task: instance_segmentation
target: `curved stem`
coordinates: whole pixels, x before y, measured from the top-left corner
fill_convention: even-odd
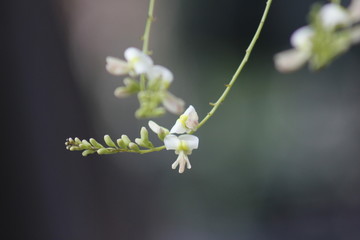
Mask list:
[[[111,148],[111,151],[114,153],[126,152],[131,153],[137,153],[142,154],[154,152],[163,150],[164,148],[165,150],[165,145],[160,146],[149,149],[141,149],[137,151],[135,150],[126,149],[118,148]],[[93,148],[93,150],[97,151],[100,148]],[[107,149],[109,149],[108,147]]]
[[[209,118],[213,115],[220,105],[225,99],[238,77],[240,73],[244,67],[251,53],[260,34],[269,11],[272,0],[268,0],[260,22],[256,31],[247,49],[246,48],[246,53],[238,68],[232,78],[230,82],[226,85],[226,89],[225,90],[217,101],[213,104],[211,104],[213,107],[209,113],[207,115],[199,124],[197,128],[198,129],[207,122]],[[191,132],[192,133],[196,131]]]
[[[140,150],[139,154],[140,153],[141,154],[153,152],[158,151],[160,151],[166,148],[165,147],[163,144],[162,146],[151,148],[153,149],[145,150]]]
[[[150,0],[149,5],[147,21],[146,22],[144,34],[143,33],[142,39],[143,43],[142,50],[145,54],[149,54],[149,49],[148,51],[150,34],[151,25],[154,19],[153,14],[154,10],[155,0]],[[146,84],[146,80],[144,75],[143,73],[140,77],[140,87],[141,91],[144,91],[146,87],[145,84]]]
[[[144,34],[142,37],[143,43],[142,51],[146,54],[149,54],[148,50],[149,40],[151,25],[154,19],[153,14],[154,10],[155,0],[150,0],[148,12],[148,17],[146,23]]]

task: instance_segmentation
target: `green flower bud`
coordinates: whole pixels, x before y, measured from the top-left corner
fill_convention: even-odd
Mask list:
[[[118,98],[124,98],[130,96],[131,94],[127,88],[128,87],[117,87],[114,92],[114,95]]]
[[[146,128],[144,127],[142,127],[140,131],[140,133],[141,139],[146,140],[148,139],[148,132]]]
[[[83,141],[82,139],[82,143],[79,145],[81,148],[90,149],[91,149],[92,146],[91,145],[88,141],[84,139]]]
[[[135,141],[136,145],[137,143],[138,145],[143,147],[144,143],[144,141],[142,139],[138,138],[136,138]]]
[[[130,149],[136,151],[140,151],[139,146],[136,144],[132,142],[130,142],[128,146],[129,146]]]
[[[75,151],[82,150],[77,146],[72,146],[68,149],[71,151]]]
[[[104,148],[104,146],[97,142],[94,138],[90,138],[89,140],[92,145],[96,148]]]
[[[127,135],[122,135],[121,138],[126,146],[128,146],[131,141],[128,137]]]
[[[112,148],[101,148],[97,150],[97,152],[99,155],[108,154],[112,154],[113,153],[110,149]]]
[[[109,146],[112,147],[117,148],[117,147],[109,135],[105,135],[104,138],[105,143]]]
[[[82,154],[84,157],[90,154],[92,154],[96,152],[95,150],[86,150],[82,152]]]
[[[164,141],[164,138],[169,134],[169,130],[165,128],[161,127],[159,130],[158,137],[161,141]]]
[[[125,149],[127,148],[127,146],[122,139],[117,139],[117,144],[120,148]]]
[[[123,81],[125,85],[128,92],[128,93],[132,94],[136,93],[140,91],[140,84],[136,81],[133,79],[129,78],[125,78]]]

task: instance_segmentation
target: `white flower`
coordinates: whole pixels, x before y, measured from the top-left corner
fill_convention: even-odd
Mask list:
[[[311,55],[312,45],[312,38],[314,34],[313,29],[309,26],[303,26],[295,31],[292,35],[290,39],[291,44],[294,48],[289,50],[283,51],[279,53],[274,56],[274,60],[276,69],[281,72],[288,72],[293,71],[298,69],[308,61]]]
[[[162,85],[162,89],[167,89],[170,85],[174,78],[172,72],[168,69],[164,67],[159,65],[156,65],[148,69],[147,73],[148,79],[150,82],[150,86],[151,84],[151,83],[160,80]]]
[[[360,21],[360,0],[352,0],[349,7],[348,8],[350,16],[354,23],[355,22]]]
[[[148,123],[148,125],[152,131],[158,135],[159,139],[163,141],[165,137],[169,134],[169,130],[163,127],[158,125],[158,124],[153,121],[150,120]]]
[[[114,75],[124,75],[128,73],[131,69],[128,63],[127,62],[117,58],[113,57],[107,57],[106,60],[106,70],[110,73]]]
[[[311,50],[312,46],[311,38],[312,38],[314,34],[314,30],[309,26],[303,26],[298,29],[291,35],[290,40],[291,45],[295,48],[300,50],[307,51]]]
[[[321,8],[319,12],[319,16],[323,26],[328,29],[333,29],[338,26],[347,26],[351,24],[351,18],[349,12],[339,5],[337,4],[331,3],[327,3],[329,4],[326,4]]]
[[[180,115],[184,110],[185,103],[182,99],[175,96],[171,93],[167,91],[162,103],[165,108],[170,112],[177,115]]]
[[[176,134],[188,133],[195,130],[198,124],[198,117],[197,113],[192,105],[190,105],[187,109],[177,120],[175,124],[170,131],[170,133],[178,133]]]
[[[172,165],[172,169],[176,169],[178,165],[179,167],[179,173],[183,173],[186,167],[191,170],[191,165],[189,160],[188,155],[191,155],[193,149],[197,149],[198,147],[199,141],[198,137],[197,137],[193,135],[189,135],[185,134],[178,137],[174,135],[170,134],[165,137],[164,142],[165,146],[167,150],[175,150],[175,154],[179,155],[178,156],[176,160]]]
[[[129,64],[132,66],[136,74],[142,74],[147,72],[149,68],[153,65],[153,60],[147,55],[137,48],[131,47],[127,49],[126,50],[124,54],[124,55]]]
[[[114,75],[118,75],[133,74],[137,75],[145,73],[149,70],[148,69],[152,67],[153,63],[152,59],[147,55],[140,50],[136,48],[132,47],[126,49],[124,54],[126,61],[117,58],[111,57],[107,57],[106,60],[107,63],[106,68],[108,72]]]
[[[286,50],[279,53],[275,54],[274,58],[275,68],[280,72],[289,72],[294,71],[300,68],[301,67],[309,60],[310,56],[309,52],[301,51],[297,49],[289,49],[291,50]]]

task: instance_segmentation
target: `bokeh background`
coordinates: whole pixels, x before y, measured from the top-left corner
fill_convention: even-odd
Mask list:
[[[136,97],[120,100],[113,97],[113,91],[123,80],[105,72],[105,57],[109,55],[121,57],[128,46],[141,47],[140,37],[144,30],[148,0],[14,0],[0,2],[2,30],[1,28],[2,130],[3,207],[1,231],[2,239],[72,240],[85,239],[90,240],[107,239],[187,240],[240,239],[249,240],[360,239],[360,46],[355,47],[321,71],[311,72],[306,68],[291,74],[280,74],[274,69],[272,59],[274,54],[289,47],[289,37],[295,29],[306,24],[306,16],[313,0],[293,1],[275,0],[260,38],[245,69],[223,105],[206,125],[196,133],[200,139],[200,148],[191,155],[193,169],[181,175],[170,169],[171,164],[176,158],[175,152],[163,152],[144,155],[118,154],[113,156],[90,156],[83,158],[80,153],[65,151],[64,142],[67,137],[94,138],[101,140],[104,134],[109,134],[115,138],[125,133],[134,139],[147,121],[137,121],[133,114],[138,105]],[[201,119],[210,110],[208,103],[216,101],[241,60],[259,21],[265,5],[265,0],[248,1],[242,0],[157,0],[155,13],[156,19],[151,32],[150,46],[155,62],[171,69],[176,77],[170,90],[196,107]],[[170,128],[177,117],[169,114],[155,121]]]

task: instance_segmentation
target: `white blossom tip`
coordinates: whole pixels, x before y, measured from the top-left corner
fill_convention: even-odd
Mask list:
[[[304,51],[308,51],[311,50],[312,46],[311,38],[312,38],[314,34],[314,30],[309,26],[303,26],[298,29],[292,34],[290,38],[290,42],[293,47],[297,49],[300,49]]]
[[[108,56],[106,59],[106,70],[110,73],[114,75],[122,75],[127,74],[130,70],[128,63],[120,59],[113,57]]]
[[[319,16],[323,26],[329,29],[332,29],[338,26],[347,26],[351,24],[351,18],[349,12],[344,8],[338,4],[332,3],[327,3],[320,9]]]

